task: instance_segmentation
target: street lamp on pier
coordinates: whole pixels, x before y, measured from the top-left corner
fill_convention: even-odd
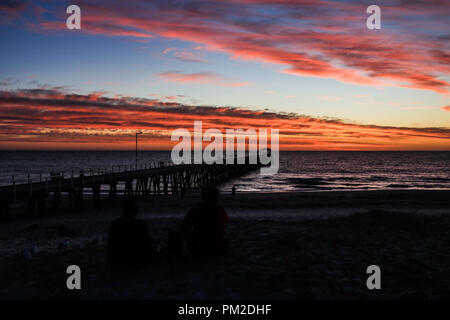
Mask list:
[[[141,131],[137,131],[136,134],[136,142],[135,159],[135,169],[137,172],[138,164],[138,135],[143,133]]]

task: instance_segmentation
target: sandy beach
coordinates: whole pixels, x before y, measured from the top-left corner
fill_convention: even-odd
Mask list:
[[[109,224],[120,215],[120,205],[104,204],[101,211],[95,211],[88,206],[76,214],[55,213],[46,217],[13,220],[0,224],[0,299],[254,299],[433,299],[450,298],[450,214],[450,191],[398,191],[313,192],[283,193],[239,193],[234,197],[228,194],[222,196],[221,202],[231,217],[226,234],[232,249],[229,255],[216,258],[194,258],[186,252],[180,255],[169,255],[166,250],[168,229],[177,227],[189,208],[200,200],[197,192],[181,197],[167,196],[140,200],[140,218],[146,221],[155,244],[161,249],[151,265],[140,270],[112,268],[105,261],[105,246]],[[74,292],[66,289],[66,267],[72,264],[79,265],[82,271],[82,290]],[[366,267],[374,264],[380,266],[382,273],[382,289],[370,291],[366,286]],[[31,259],[24,259],[23,250],[33,246],[36,252]]]

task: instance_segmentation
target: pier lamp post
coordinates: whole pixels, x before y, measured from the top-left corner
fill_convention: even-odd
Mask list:
[[[137,172],[138,162],[138,135],[143,133],[139,131],[137,131],[136,134],[136,142],[135,159],[135,169]]]

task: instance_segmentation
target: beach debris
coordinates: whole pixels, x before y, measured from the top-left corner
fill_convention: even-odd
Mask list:
[[[102,234],[98,234],[97,236],[97,240],[100,244],[101,243],[104,241],[104,238]]]
[[[37,254],[38,250],[38,249],[37,245],[33,244],[32,246],[31,244],[30,250],[32,255],[33,255]]]
[[[68,239],[64,239],[60,244],[59,247],[63,249],[65,249],[69,247],[70,245],[70,241]]]
[[[34,244],[31,245],[26,247],[25,247],[23,251],[23,257],[27,260],[31,260],[33,256],[37,254],[38,250],[37,246]]]
[[[98,233],[91,242],[91,244],[96,244],[101,245],[103,242],[104,238],[102,234],[100,233]]]
[[[28,247],[24,249],[23,252],[23,256],[25,259],[26,260],[31,260],[32,258],[32,253],[30,248]]]
[[[23,255],[26,260],[31,260],[32,258],[32,256],[31,251],[27,248],[25,249],[24,250]]]

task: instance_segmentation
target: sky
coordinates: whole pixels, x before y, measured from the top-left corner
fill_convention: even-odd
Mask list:
[[[173,129],[184,128],[193,132],[193,121],[202,120],[204,129],[248,128],[280,129],[280,149],[285,150],[450,150],[450,1],[393,0],[389,1],[240,0],[176,1],[21,1],[7,0],[0,3],[0,149],[105,150],[133,149],[136,129],[142,131],[140,146],[144,149],[170,149],[174,143],[170,139]],[[81,30],[69,30],[66,26],[67,6],[77,4],[81,10]],[[366,7],[376,3],[381,9],[381,29],[368,29]]]

